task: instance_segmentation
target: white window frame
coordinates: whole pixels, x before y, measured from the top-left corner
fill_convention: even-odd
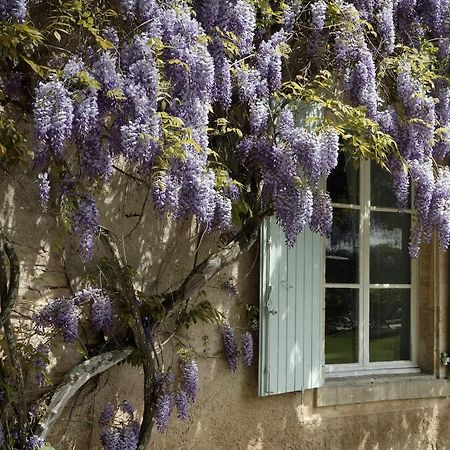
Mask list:
[[[418,312],[417,296],[418,290],[418,259],[411,260],[411,284],[370,284],[369,276],[370,258],[370,212],[400,212],[414,214],[411,209],[400,210],[395,208],[371,206],[370,193],[371,181],[370,160],[362,160],[359,167],[360,173],[359,177],[360,185],[360,205],[333,203],[333,208],[362,211],[359,224],[359,283],[325,283],[325,288],[351,288],[359,290],[359,298],[358,309],[359,317],[358,330],[359,334],[358,339],[358,363],[334,364],[324,364],[325,378],[328,378],[382,374],[395,374],[420,372],[417,362],[418,334],[417,320]],[[370,292],[371,288],[387,289],[392,288],[407,288],[411,289],[410,318],[411,346],[411,361],[369,362],[369,316]],[[323,311],[325,316],[325,294]],[[324,347],[325,345],[325,326],[324,328]]]

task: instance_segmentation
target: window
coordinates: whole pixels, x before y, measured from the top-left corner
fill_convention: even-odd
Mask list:
[[[393,373],[410,372],[417,368],[416,345],[416,262],[410,259],[408,249],[411,224],[411,210],[397,210],[389,175],[377,165],[363,160],[357,169],[342,153],[338,165],[329,178],[327,187],[332,197],[334,213],[333,229],[326,250],[325,311],[325,371],[334,375],[356,375],[366,373]]]

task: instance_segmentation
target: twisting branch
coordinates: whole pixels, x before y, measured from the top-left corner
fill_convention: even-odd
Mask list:
[[[38,433],[42,439],[46,440],[50,432],[52,427],[56,422],[71,399],[79,390],[83,386],[91,379],[123,361],[131,354],[134,349],[133,346],[101,354],[83,362],[69,372],[54,393],[45,414],[41,420]]]
[[[243,229],[235,238],[222,248],[210,256],[192,270],[178,289],[165,295],[165,299],[163,302],[166,311],[173,309],[176,305],[196,296],[209,280],[211,280],[219,271],[233,263],[244,253],[252,247],[258,236],[259,227],[262,221],[263,215],[251,218]]]
[[[20,273],[20,264],[16,253],[11,243],[0,233],[0,302],[1,306],[0,323],[3,327],[9,355],[12,365],[15,369],[16,374],[17,398],[16,412],[18,423],[20,448],[24,449],[26,444],[27,428],[27,413],[24,382],[24,377],[21,360],[17,346],[17,340],[13,326],[10,317],[11,312],[16,301],[19,287]],[[9,281],[6,268],[6,259],[8,259],[10,268]]]
[[[138,450],[146,450],[151,439],[152,425],[155,408],[155,388],[154,384],[155,374],[155,360],[152,350],[147,341],[142,321],[139,301],[138,301],[130,273],[119,252],[117,245],[113,240],[108,230],[100,228],[100,236],[104,244],[109,251],[119,274],[119,280],[124,301],[133,319],[131,326],[136,346],[141,355],[144,374],[144,407],[142,423],[139,437]]]

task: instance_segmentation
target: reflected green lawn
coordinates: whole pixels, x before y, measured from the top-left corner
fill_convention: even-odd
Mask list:
[[[354,363],[358,362],[358,352],[356,330],[342,332],[326,336],[325,348],[326,358],[326,364],[337,364]],[[371,362],[400,360],[400,335],[393,335],[395,336],[382,337],[370,340],[370,358]]]

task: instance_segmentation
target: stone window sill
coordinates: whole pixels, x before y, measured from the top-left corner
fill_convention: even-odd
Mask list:
[[[450,397],[450,381],[447,379],[436,379],[433,375],[419,374],[412,374],[410,375],[373,376],[341,378],[337,379],[328,379],[322,387],[316,389],[315,396],[315,405],[319,407],[354,404],[388,400],[397,400]]]

